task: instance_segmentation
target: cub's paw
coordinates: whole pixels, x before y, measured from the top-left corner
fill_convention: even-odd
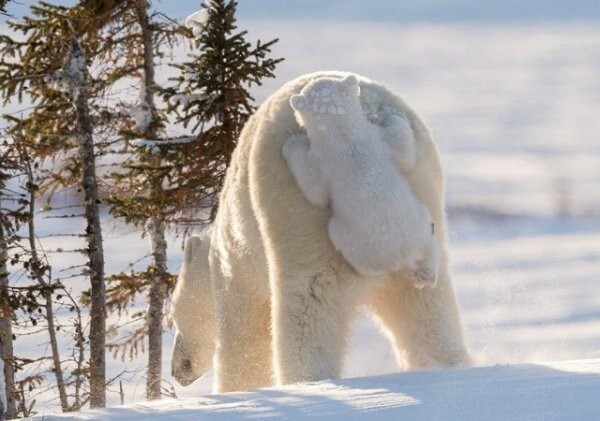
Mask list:
[[[291,136],[284,142],[282,149],[282,154],[285,159],[289,162],[295,156],[301,153],[306,153],[310,147],[310,143],[309,139],[307,135],[303,133],[299,133]]]

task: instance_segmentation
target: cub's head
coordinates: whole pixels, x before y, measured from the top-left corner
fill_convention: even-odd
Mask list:
[[[305,126],[308,124],[322,122],[328,119],[335,118],[347,119],[354,112],[360,109],[360,89],[359,82],[356,76],[349,75],[342,79],[332,78],[322,78],[311,81],[303,88],[299,94],[292,95],[290,99],[290,103],[300,123]]]

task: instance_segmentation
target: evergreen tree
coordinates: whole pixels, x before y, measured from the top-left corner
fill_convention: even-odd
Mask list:
[[[6,4],[11,0],[0,0],[0,14],[2,14],[6,13]]]
[[[12,296],[9,286],[9,274],[8,270],[9,252],[9,247],[21,220],[19,209],[9,209],[4,207],[4,201],[13,199],[7,190],[6,182],[13,177],[18,167],[6,144],[0,148],[0,359],[2,363],[0,373],[3,379],[4,390],[0,390],[0,396],[4,397],[3,402],[0,402],[0,419],[9,419],[17,417],[16,405],[15,370],[13,344],[12,320],[14,315],[14,309],[10,304]]]
[[[29,98],[34,105],[24,117],[10,117],[21,143],[37,161],[52,160],[56,165],[38,169],[42,182],[37,191],[49,194],[68,187],[84,192],[85,203],[88,268],[86,274],[92,281],[91,301],[92,310],[90,386],[92,406],[104,406],[104,338],[104,313],[98,310],[98,303],[106,301],[109,310],[123,311],[140,293],[147,293],[149,307],[140,320],[144,324],[121,342],[109,344],[109,349],[135,354],[140,343],[148,337],[147,399],[159,399],[161,388],[163,309],[166,295],[174,283],[174,276],[167,271],[166,229],[186,235],[194,227],[208,223],[214,214],[224,174],[242,127],[255,108],[248,90],[266,77],[272,77],[274,68],[280,60],[266,57],[276,40],[252,45],[245,40],[246,32],[236,32],[235,19],[236,1],[209,0],[200,12],[207,18],[199,23],[203,31],[195,31],[193,39],[198,53],[191,55],[189,62],[178,65],[180,74],[169,89],[163,89],[155,79],[156,67],[182,34],[192,34],[159,14],[153,14],[147,0],[83,0],[75,7],[54,6],[43,2],[32,8],[32,16],[9,24],[12,30],[24,34],[23,41],[0,35],[0,97],[6,102]],[[94,161],[97,154],[120,153],[120,166],[109,181],[111,213],[141,228],[150,239],[152,262],[146,271],[112,276],[104,301],[101,228],[99,223]],[[192,136],[173,139],[165,130],[168,115],[194,132]],[[137,98],[130,104],[131,95],[121,89],[136,84]],[[169,106],[161,110],[160,94]],[[93,78],[88,71],[91,63],[94,69]],[[70,407],[80,407],[80,400]]]
[[[69,406],[57,336],[60,326],[55,323],[54,304],[54,291],[62,286],[50,276],[51,271],[44,254],[39,252],[36,239],[35,218],[37,183],[34,173],[35,164],[24,148],[24,143],[18,141],[11,135],[3,138],[3,142],[0,146],[0,348],[3,361],[7,401],[7,417],[24,416],[31,414],[32,406],[25,403],[25,385],[36,386],[41,378],[40,374],[27,376],[17,382],[15,378],[16,372],[35,362],[35,359],[22,359],[14,354],[12,341],[20,335],[19,325],[30,325],[24,329],[44,326],[50,342],[50,356],[61,406],[64,412],[78,407],[77,402]],[[14,276],[12,282],[8,267],[9,263]],[[13,322],[18,330],[11,329]],[[23,278],[31,280],[27,282]]]
[[[274,41],[253,48],[244,40],[245,32],[231,34],[235,29],[235,2],[209,2],[205,10],[209,14],[206,32],[195,44],[210,57],[202,66],[200,85],[183,85],[184,92],[178,88],[161,89],[154,79],[154,52],[161,54],[159,38],[167,39],[182,29],[158,26],[153,17],[148,18],[139,2],[133,2],[133,8],[123,5],[121,12],[125,23],[128,9],[136,12],[141,35],[133,40],[143,40],[143,57],[135,58],[134,53],[140,51],[139,44],[128,47],[130,63],[139,63],[137,67],[142,69],[140,99],[134,110],[135,119],[130,131],[122,131],[130,138],[135,154],[113,177],[123,193],[116,192],[110,198],[112,214],[144,228],[151,239],[153,264],[146,273],[122,274],[114,278],[118,283],[109,295],[120,310],[124,300],[129,300],[140,291],[148,290],[149,306],[146,317],[147,323],[149,361],[147,375],[147,399],[157,399],[160,395],[161,338],[163,306],[168,286],[172,288],[174,277],[167,272],[165,230],[170,227],[185,235],[191,227],[203,224],[211,219],[201,212],[213,209],[225,169],[242,126],[254,110],[247,88],[265,76],[270,76],[278,60],[264,59]],[[192,137],[172,139],[164,132],[165,114],[178,110],[176,104],[161,112],[156,105],[156,94],[160,91],[171,104],[184,97],[196,96],[195,89],[204,90],[208,86],[207,95],[215,99],[215,104],[189,102],[190,109],[181,111],[175,122],[186,125],[195,118],[204,119],[194,127],[194,131],[214,119],[214,127]],[[197,56],[197,62],[181,66],[186,72],[206,59]],[[136,344],[130,337],[124,344]],[[123,36],[120,42],[129,42]],[[135,333],[144,334],[139,328]]]
[[[40,2],[38,6],[31,7],[32,17],[26,17],[18,22],[9,22],[9,26],[16,32],[20,32],[26,37],[22,42],[7,36],[0,36],[0,94],[5,102],[12,100],[21,101],[26,94],[33,103],[32,110],[23,118],[13,118],[13,130],[18,130],[19,140],[35,159],[51,159],[61,163],[44,175],[45,183],[40,186],[40,191],[53,191],[59,188],[78,188],[84,192],[84,205],[87,224],[86,233],[87,246],[84,251],[88,259],[88,269],[86,273],[91,280],[90,339],[90,403],[92,407],[105,406],[105,296],[102,242],[94,164],[94,129],[90,112],[90,100],[99,93],[100,86],[91,83],[87,70],[87,59],[74,28],[80,28],[90,17],[82,7],[65,8]],[[87,35],[84,46],[93,54],[97,47],[96,38]],[[98,122],[102,121],[102,115],[98,114]]]
[[[90,302],[90,407],[106,407],[106,373],[105,354],[106,332],[106,295],[104,273],[104,254],[103,249],[99,205],[98,185],[96,176],[95,161],[94,130],[89,107],[89,94],[87,86],[90,82],[86,57],[74,32],[71,37],[71,48],[69,54],[69,64],[65,69],[64,76],[70,79],[71,95],[76,115],[76,136],[78,144],[78,151],[82,166],[81,184],[84,195],[84,207],[85,211],[88,264],[91,287]]]
[[[156,61],[163,57],[182,32],[179,26],[155,13],[150,12],[151,3],[144,0],[128,0],[120,2],[108,0],[87,0],[81,3],[96,16],[95,24],[86,26],[86,31],[103,33],[103,41],[96,56],[97,60],[111,62],[112,66],[104,68],[98,77],[105,82],[105,89],[117,86],[124,81],[136,84],[138,88],[137,100],[132,104],[118,104],[113,115],[120,137],[124,164],[112,176],[111,213],[143,229],[150,239],[152,262],[146,271],[111,276],[107,302],[109,310],[123,311],[126,304],[141,292],[148,292],[148,309],[143,318],[144,326],[133,330],[131,334],[120,342],[109,344],[109,350],[135,355],[141,341],[148,337],[148,363],[146,375],[146,395],[148,399],[157,399],[161,396],[163,309],[168,287],[173,284],[173,276],[167,270],[166,217],[165,213],[166,193],[164,189],[166,175],[162,156],[137,146],[140,139],[147,141],[160,141],[164,136],[165,117],[156,103],[156,94],[160,89],[155,79]]]
[[[171,204],[181,213],[201,216],[200,223],[209,223],[214,216],[225,173],[242,128],[255,109],[249,89],[254,85],[261,85],[263,78],[274,77],[273,70],[282,59],[267,58],[271,48],[278,40],[276,39],[263,43],[259,39],[254,46],[246,40],[247,31],[237,31],[236,20],[237,2],[232,0],[207,0],[200,11],[188,18],[188,24],[192,29],[196,51],[189,56],[190,61],[173,66],[179,70],[179,75],[171,80],[175,83],[163,94],[170,105],[168,111],[175,114],[175,121],[192,130],[192,141],[179,146],[182,152],[173,166]],[[179,222],[194,221],[194,218],[184,218]]]

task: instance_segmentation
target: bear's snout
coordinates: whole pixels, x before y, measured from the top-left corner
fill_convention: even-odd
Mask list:
[[[183,344],[183,338],[179,332],[176,337],[172,355],[171,372],[172,375],[181,386],[188,386],[201,376],[194,373],[192,361],[187,355],[185,348]]]

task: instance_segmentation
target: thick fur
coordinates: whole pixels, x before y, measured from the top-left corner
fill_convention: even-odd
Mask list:
[[[416,199],[401,172],[407,173],[412,170],[416,161],[416,143],[408,122],[403,116],[392,113],[386,116],[381,126],[373,123],[364,115],[360,100],[359,80],[353,74],[343,78],[323,78],[314,80],[307,84],[298,95],[294,95],[289,99],[299,123],[307,133],[293,135],[284,143],[283,154],[296,181],[307,200],[316,206],[331,208],[332,216],[328,226],[331,242],[361,275],[376,277],[403,269],[413,274],[418,286],[434,286],[437,274],[437,251],[431,217],[427,208]]]
[[[216,328],[214,304],[208,261],[208,256],[210,241],[208,234],[202,236],[193,236],[188,239],[184,248],[184,262],[173,295],[170,313],[177,329],[172,356],[171,369],[173,377],[182,385],[190,384],[211,367],[215,346]]]
[[[416,289],[410,274],[399,272],[376,279],[360,275],[335,248],[329,237],[328,226],[333,213],[329,207],[316,206],[307,199],[296,183],[282,154],[283,145],[290,137],[303,133],[290,104],[290,98],[314,80],[325,78],[344,79],[348,74],[336,72],[320,72],[301,77],[283,86],[263,104],[245,126],[231,162],[220,199],[220,207],[211,231],[209,258],[216,319],[215,388],[220,392],[339,377],[351,321],[360,305],[370,307],[392,341],[400,362],[408,369],[455,366],[469,364],[469,357],[464,343],[458,309],[448,270],[443,195],[443,178],[437,150],[417,115],[396,96],[380,85],[359,76],[362,113],[372,122],[382,121],[380,115],[405,115],[415,140],[414,161],[404,176],[417,200],[425,205],[435,226],[435,239],[440,254],[436,288]],[[174,319],[179,327],[179,317],[196,319],[194,313],[200,306],[191,302],[187,312],[174,312]],[[180,293],[174,300],[175,309],[179,307]],[[197,323],[196,329],[201,330],[205,327]]]

